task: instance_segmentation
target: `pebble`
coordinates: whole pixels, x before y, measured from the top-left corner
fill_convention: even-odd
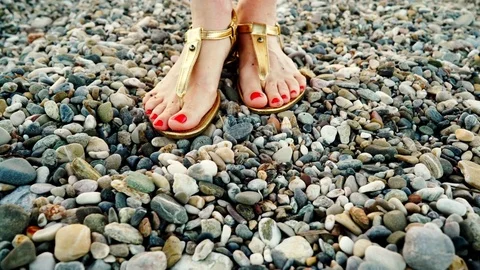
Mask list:
[[[20,158],[11,158],[13,159],[8,159],[0,163],[0,183],[8,184],[16,186],[24,185],[29,183],[36,179],[36,172],[34,168],[24,159]]]
[[[172,270],[195,269],[203,270],[218,269],[233,269],[233,263],[231,259],[225,255],[217,252],[211,252],[204,260],[200,261],[194,261],[191,255],[182,255],[182,258],[171,268]]]
[[[29,224],[29,215],[22,207],[12,204],[2,204],[0,207],[0,228],[2,228],[0,231],[0,241],[12,241],[16,234],[21,234]]]
[[[366,248],[365,255],[365,262],[372,262],[377,263],[382,266],[386,269],[391,270],[402,270],[406,268],[406,264],[404,259],[401,255],[397,253],[381,247],[372,245]]]
[[[441,231],[435,229],[423,227],[413,227],[406,232],[404,248],[402,253],[406,263],[410,266],[417,269],[429,269],[434,270],[439,269],[447,269],[454,259],[455,251],[453,243],[449,237],[441,233]],[[432,263],[432,258],[435,258],[435,263]]]
[[[123,243],[140,245],[143,241],[143,238],[139,231],[135,228],[128,224],[114,222],[106,225],[104,235],[112,238],[119,242]]]
[[[75,260],[83,256],[89,252],[91,243],[90,233],[90,229],[86,226],[79,224],[71,224],[73,225],[68,225],[58,230],[55,235],[55,252],[54,252],[56,259],[62,262],[66,262]]]
[[[165,254],[161,251],[153,251],[149,252],[142,252],[132,257],[127,263],[126,270],[142,269],[149,270],[163,270],[167,269],[167,259]]]
[[[307,240],[300,236],[293,236],[283,240],[282,242],[274,247],[274,250],[281,252],[287,259],[293,259],[298,261],[304,263],[307,258],[313,256],[313,250]]]

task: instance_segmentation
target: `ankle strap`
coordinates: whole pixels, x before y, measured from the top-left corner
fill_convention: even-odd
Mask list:
[[[263,35],[267,35],[276,36],[280,35],[281,31],[280,32],[280,27],[277,23],[275,26],[265,25],[267,24],[253,23],[249,23],[247,24],[239,24],[237,27],[237,32],[240,33],[265,34]]]

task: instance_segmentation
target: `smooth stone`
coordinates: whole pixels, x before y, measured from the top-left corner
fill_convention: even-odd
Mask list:
[[[78,261],[73,261],[69,262],[60,262],[56,264],[54,270],[85,270],[85,266],[80,262]]]
[[[372,182],[359,188],[358,192],[363,193],[373,192],[377,191],[382,190],[385,188],[385,183],[381,181],[374,181]]]
[[[282,242],[274,247],[274,250],[281,252],[288,259],[292,259],[304,263],[307,258],[313,256],[313,250],[308,241],[304,238],[300,236],[293,236],[283,240]]]
[[[233,269],[234,266],[232,260],[227,256],[223,254],[215,252],[211,252],[204,260],[200,261],[194,261],[192,256],[184,254],[181,258],[171,269],[174,270],[183,270],[187,269],[204,270],[220,270]]]
[[[215,162],[208,160],[202,160],[201,162],[193,165],[188,168],[187,172],[188,176],[189,176],[199,181],[203,181],[212,182],[213,177],[217,174],[218,168],[218,167],[215,163]]]
[[[148,270],[163,270],[167,269],[167,258],[164,252],[160,251],[152,251],[150,252],[142,252],[132,257],[127,263],[126,270],[135,270],[139,269]]]
[[[86,226],[79,224],[71,224],[73,225],[68,225],[58,230],[55,236],[55,249],[54,254],[57,259],[62,262],[66,262],[75,260],[83,256],[88,253],[90,249],[91,241],[90,229]]]
[[[86,179],[97,180],[101,177],[100,173],[93,168],[90,164],[83,159],[81,158],[75,158],[71,163],[73,171],[75,175],[79,180]]]
[[[253,126],[251,123],[245,122],[241,122],[243,123],[236,124],[228,128],[226,132],[239,142],[243,142],[244,141],[249,137],[253,130]]]
[[[119,242],[130,244],[134,244],[138,245],[142,244],[143,240],[143,236],[141,234],[137,229],[132,226],[128,224],[114,222],[106,225],[104,231],[104,235],[112,238]]]
[[[54,240],[57,232],[64,226],[64,224],[58,223],[57,223],[44,228],[35,232],[32,237],[32,240],[36,242],[45,242]]]
[[[167,257],[167,267],[169,268],[173,266],[181,259],[182,253],[186,245],[185,242],[181,241],[177,236],[171,235],[166,241],[164,246],[162,250],[165,254]]]
[[[1,126],[0,128],[0,146],[1,146],[10,142],[11,138],[10,134],[4,129]]]
[[[440,161],[434,154],[430,153],[424,153],[426,154],[422,154],[419,158],[419,162],[424,163],[431,173],[432,177],[439,179],[443,176],[444,173],[443,168],[440,162]]]
[[[402,270],[406,268],[406,264],[404,259],[401,255],[397,253],[381,247],[372,245],[366,248],[365,255],[365,261],[370,262],[375,262],[385,267],[385,269],[392,270]]]
[[[383,220],[384,224],[389,230],[393,232],[398,231],[403,231],[407,225],[407,220],[403,212],[399,210],[394,210],[387,213],[383,216]]]
[[[109,123],[113,118],[113,114],[112,105],[110,102],[101,103],[97,110],[98,115],[100,119],[103,123]]]
[[[465,238],[471,245],[474,250],[476,251],[480,251],[480,224],[477,215],[473,218],[469,216],[468,218],[460,222],[460,228],[461,236]]]
[[[53,254],[49,252],[45,252],[40,254],[36,257],[34,261],[29,264],[29,269],[32,270],[54,270],[55,266],[55,260]]]
[[[265,244],[271,248],[273,248],[279,244],[281,240],[281,233],[276,223],[273,219],[269,218],[262,218],[258,224],[258,230],[260,238]]]
[[[195,251],[192,258],[195,261],[199,261],[203,260],[212,252],[214,247],[214,243],[210,240],[209,239],[205,239],[196,246]]]
[[[291,147],[287,146],[285,146],[278,150],[272,157],[276,162],[281,163],[290,162],[292,157],[293,151]]]
[[[84,159],[85,157],[84,147],[81,144],[77,143],[72,143],[67,145],[61,146],[60,147],[56,149],[57,157],[57,161],[62,163],[69,162],[73,161],[76,157]]]
[[[340,249],[348,255],[349,255],[353,254],[354,242],[348,237],[345,236],[341,238],[339,242]]]
[[[442,233],[440,230],[424,227],[412,227],[406,232],[405,241],[402,254],[407,264],[414,269],[437,270],[443,270],[448,268],[454,259],[455,253],[455,248],[450,238]],[[434,263],[432,263],[432,259],[434,259]]]
[[[31,182],[35,179],[37,175],[35,169],[25,159],[19,158],[12,158],[4,161],[0,163],[0,183],[3,183],[17,186],[29,184]]]
[[[478,164],[474,162],[465,160],[461,160],[458,164],[458,169],[459,167],[461,171],[464,176],[466,182],[470,185],[478,189],[480,189],[480,164]]]
[[[155,189],[155,184],[154,184],[152,179],[146,175],[136,172],[132,172],[127,176],[125,180],[127,184],[127,186],[138,191],[145,193],[149,193],[154,191]]]
[[[174,181],[172,186],[174,194],[178,194],[183,193],[188,198],[189,198],[193,195],[199,192],[199,189],[197,183],[194,178],[191,177],[185,174],[180,174],[176,173],[175,175],[174,173]]]
[[[360,257],[364,257],[366,249],[373,244],[372,243],[372,242],[367,239],[357,239],[355,243],[354,244],[353,251],[353,255],[356,256]]]
[[[75,199],[76,203],[80,205],[91,204],[97,204],[101,202],[102,201],[100,192],[86,192],[78,195]]]
[[[103,243],[98,242],[94,242],[91,244],[90,251],[94,259],[103,259],[107,257],[110,251],[110,249],[108,245]]]
[[[34,204],[34,200],[39,196],[30,192],[30,186],[26,185],[18,187],[11,192],[0,200],[0,205],[4,205],[11,204],[17,205],[23,208],[26,212],[31,212]]]
[[[436,208],[441,212],[446,215],[457,214],[460,216],[464,216],[467,212],[467,208],[461,203],[457,201],[449,199],[439,199],[436,203]]]
[[[32,262],[36,259],[36,253],[35,246],[31,240],[27,238],[22,242],[17,245],[0,263],[0,269],[5,270],[12,270],[28,264]]]
[[[335,217],[335,221],[340,224],[342,225],[356,235],[358,235],[362,233],[362,231],[353,221],[348,214],[344,213],[340,213],[342,214],[336,214]]]
[[[201,229],[202,233],[207,233],[211,235],[212,235],[213,238],[217,238],[220,237],[221,233],[221,224],[218,220],[211,218],[209,219],[204,220],[206,219],[201,220]]]
[[[247,205],[253,205],[259,202],[263,198],[258,192],[250,191],[239,192],[235,197],[235,200],[239,203]]]
[[[324,143],[330,144],[334,142],[337,134],[337,128],[333,127],[335,126],[328,125],[324,125],[320,131],[321,137],[326,142]]]
[[[414,171],[415,175],[422,178],[423,179],[428,180],[431,178],[431,174],[429,170],[426,165],[422,163],[419,163],[414,166]]]
[[[177,224],[185,224],[188,220],[188,218],[186,210],[183,206],[176,202],[173,198],[168,195],[164,194],[159,194],[153,198],[151,202],[151,208],[163,219],[169,222]]]
[[[0,205],[0,241],[10,241],[14,239],[15,235],[20,234],[25,230],[29,223],[30,215],[21,207],[16,205],[10,204]]]

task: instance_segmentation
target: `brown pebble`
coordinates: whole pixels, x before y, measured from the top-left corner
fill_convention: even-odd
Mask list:
[[[349,212],[352,219],[358,226],[365,230],[369,228],[369,219],[366,214],[364,210],[360,208],[356,207],[352,207]]]
[[[422,200],[421,196],[417,194],[412,194],[408,196],[408,201],[414,203],[420,203]]]
[[[267,123],[267,124],[271,124],[275,127],[277,131],[280,131],[281,130],[281,126],[280,122],[273,113],[268,120]]]
[[[28,43],[31,43],[37,39],[44,37],[45,33],[41,32],[39,33],[32,33],[28,34],[27,39]]]
[[[421,211],[421,207],[416,204],[409,202],[405,204],[405,207],[408,213],[420,213]]]

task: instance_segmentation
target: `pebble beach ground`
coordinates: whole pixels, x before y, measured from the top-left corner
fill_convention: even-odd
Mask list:
[[[120,0],[70,1],[2,1],[0,5],[0,269],[64,270],[153,269],[382,269],[455,270],[480,269],[480,12],[479,6],[467,1],[278,1],[278,16],[284,38],[285,51],[298,65],[309,82],[304,100],[288,111],[269,116],[252,115],[240,102],[236,89],[236,66],[226,64],[219,87],[223,92],[220,114],[203,135],[189,140],[170,140],[155,133],[144,114],[141,98],[163,78],[177,59],[191,18],[187,1]]]

